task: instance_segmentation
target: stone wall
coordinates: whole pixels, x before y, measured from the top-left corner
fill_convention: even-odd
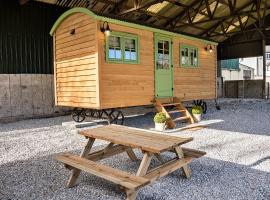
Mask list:
[[[54,92],[53,75],[49,74],[0,74],[0,121],[13,119],[38,117],[47,116],[53,115],[58,113],[63,114],[67,109],[60,108],[54,106]]]

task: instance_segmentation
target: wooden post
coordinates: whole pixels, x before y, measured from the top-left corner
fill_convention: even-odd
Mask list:
[[[138,170],[136,176],[144,176],[147,172],[149,166],[152,158],[153,156],[153,154],[148,152],[145,152],[142,160]]]
[[[132,148],[129,148],[126,150],[127,154],[132,161],[137,161],[138,159],[134,152]]]
[[[67,183],[67,187],[72,187],[76,185],[76,180],[77,180],[79,175],[80,175],[81,170],[77,169],[73,169],[69,179]],[[87,157],[90,152],[91,149],[95,140],[94,138],[89,138],[89,140],[88,140],[86,145],[84,149],[81,153],[80,157]]]
[[[176,154],[178,157],[180,159],[184,158],[184,154],[182,149],[179,145],[178,147],[175,147],[175,150]],[[183,169],[184,175],[185,173],[186,178],[189,178],[191,175],[191,171],[189,167],[187,166],[189,165],[186,165],[182,167]]]

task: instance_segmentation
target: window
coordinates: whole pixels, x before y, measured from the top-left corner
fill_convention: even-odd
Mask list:
[[[180,52],[180,65],[186,67],[198,67],[198,48],[189,46],[181,45]]]
[[[158,48],[157,65],[157,69],[170,69],[170,50],[169,41],[161,40],[159,40],[158,43]]]
[[[251,78],[251,71],[249,70],[243,70],[243,78],[246,80],[250,80]]]
[[[266,53],[266,59],[269,60],[270,60],[270,53]]]
[[[116,32],[112,32],[110,36],[109,35],[106,41],[106,60],[107,62],[126,63],[139,63],[139,59],[138,38],[136,35],[129,34]]]

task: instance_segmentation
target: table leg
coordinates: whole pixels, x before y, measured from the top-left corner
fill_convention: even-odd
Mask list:
[[[164,163],[165,163],[165,162],[161,155],[159,154],[154,154],[155,156],[159,161],[159,162]]]
[[[132,161],[137,161],[138,159],[133,150],[131,149],[133,148],[128,148],[126,151],[129,157]]]
[[[145,152],[142,160],[138,170],[136,176],[144,176],[147,172],[149,166],[151,162],[151,160],[153,156],[153,154],[148,152]]]
[[[135,200],[137,195],[137,192],[133,190],[127,190],[126,192],[127,196],[126,200]]]
[[[71,187],[75,186],[76,182],[77,179],[80,174],[81,170],[77,169],[73,169],[72,172],[72,173],[69,178],[67,183],[67,187]],[[81,153],[80,157],[85,157],[89,154],[95,140],[94,138],[89,138],[86,145],[84,149]]]
[[[178,147],[175,147],[175,151],[177,156],[179,159],[184,158],[184,154],[182,149],[179,145]],[[185,165],[181,168],[183,168],[184,174],[186,177],[187,178],[189,178],[191,175],[191,171],[188,165]]]

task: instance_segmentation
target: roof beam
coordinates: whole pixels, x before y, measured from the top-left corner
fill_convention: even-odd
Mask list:
[[[193,25],[206,23],[216,21],[226,20],[231,18],[232,17],[237,17],[238,15],[247,16],[248,16],[253,13],[257,13],[257,10],[251,10],[249,11],[236,12],[232,15],[230,15],[219,17],[213,17],[212,19],[208,19],[195,22],[192,22]],[[189,26],[191,24],[187,23],[184,23],[183,21],[183,25],[177,26],[174,28],[180,28],[185,26]],[[270,6],[268,6],[267,9],[270,8]],[[264,9],[265,8],[261,8],[260,10]]]
[[[134,7],[123,11],[117,14],[121,15],[136,11],[137,10],[143,9],[144,8],[149,7],[154,4],[161,2],[164,2],[159,0],[155,0],[153,1],[148,1],[148,2],[144,4],[140,4],[136,6],[138,7]]]
[[[189,6],[185,8],[185,10],[180,12],[175,18],[167,22],[168,23],[164,26],[167,27],[173,24],[173,23],[176,24],[178,24],[176,23],[186,15],[186,9],[188,9],[189,10],[193,8],[199,4],[201,5],[203,0],[197,0],[193,1],[193,3],[189,5]]]

